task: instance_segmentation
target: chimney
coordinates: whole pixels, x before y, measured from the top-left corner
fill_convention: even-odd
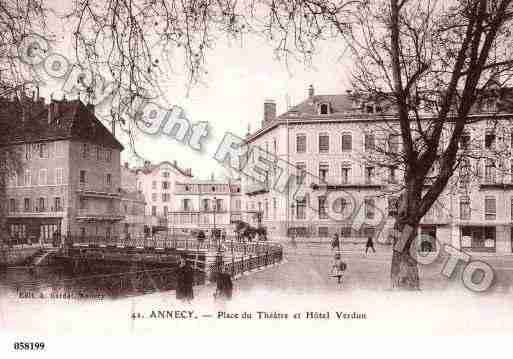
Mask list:
[[[266,99],[264,102],[264,117],[263,124],[265,124],[275,119],[276,117],[276,105],[275,101],[270,99]]]
[[[308,97],[311,98],[314,96],[314,86],[311,84],[310,83],[308,90]]]

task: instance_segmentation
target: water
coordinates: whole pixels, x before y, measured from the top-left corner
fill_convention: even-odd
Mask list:
[[[115,298],[138,295],[160,291],[167,291],[175,289],[176,285],[175,266],[162,267],[127,264],[107,264],[101,265],[95,264],[79,270],[70,268],[70,266],[57,265],[28,268],[29,267],[8,268],[0,269],[0,295],[13,294],[21,298],[53,298],[83,300],[88,300],[102,298]],[[196,284],[202,283],[204,279],[198,274],[196,280]]]

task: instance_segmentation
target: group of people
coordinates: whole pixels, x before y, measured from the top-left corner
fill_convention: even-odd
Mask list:
[[[341,242],[338,233],[335,233],[333,239],[331,243],[331,249],[336,251],[331,267],[331,276],[337,279],[338,284],[342,283],[342,279],[345,271],[347,267],[346,263],[342,261],[341,256]],[[374,254],[376,251],[374,247],[374,244],[372,236],[368,236],[365,247],[365,254],[367,254],[370,248]]]
[[[193,289],[194,283],[194,270],[184,257],[180,257],[179,263],[177,268],[176,299],[188,302],[192,301],[194,297]],[[232,298],[233,284],[231,276],[224,266],[221,266],[215,274],[216,286],[216,290],[214,294],[214,297],[219,300],[229,300]]]

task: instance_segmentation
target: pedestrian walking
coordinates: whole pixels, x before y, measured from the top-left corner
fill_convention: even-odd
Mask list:
[[[365,253],[366,255],[369,249],[370,247],[374,253],[376,252],[375,250],[372,236],[369,236],[367,240],[366,245]]]
[[[230,274],[224,266],[221,266],[220,270],[216,275],[216,291],[214,294],[214,298],[221,300],[231,300],[233,291],[233,284],[232,279]]]
[[[194,271],[183,257],[180,257],[179,266],[177,272],[176,299],[189,302],[193,299]]]
[[[331,243],[332,250],[335,250],[340,251],[340,242],[338,233],[336,233],[335,232],[334,237]]]
[[[337,254],[335,254],[333,262],[331,268],[331,276],[337,278],[337,283],[342,283],[343,274],[347,267],[346,263],[341,260],[341,256],[338,252]]]

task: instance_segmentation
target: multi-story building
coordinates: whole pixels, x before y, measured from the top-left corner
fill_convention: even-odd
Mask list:
[[[241,191],[241,186],[239,181],[223,181],[212,179],[208,180],[191,180],[176,183],[174,195],[177,205],[174,211],[170,212],[168,216],[170,229],[176,233],[182,231],[187,232],[200,229],[208,231],[213,229],[224,230],[229,234],[233,234],[236,221],[243,221],[255,226],[259,223],[259,216],[257,211],[251,211],[249,212],[244,210],[244,197]]]
[[[167,230],[168,225],[167,222],[168,213],[176,208],[177,202],[174,196],[176,183],[190,180],[192,177],[191,169],[183,169],[178,166],[176,161],[172,162],[164,161],[153,165],[150,161],[146,161],[142,167],[133,170],[136,176],[136,187],[144,196],[146,202],[145,211],[147,218],[147,233],[153,233],[159,230]]]
[[[123,188],[121,192],[122,196],[120,205],[121,205],[120,211],[124,217],[120,224],[122,228],[122,238],[137,238],[142,237],[148,234],[146,229],[149,223],[148,218],[145,214],[145,210],[146,202],[144,196],[141,192],[137,191],[128,192]]]
[[[276,105],[271,101],[264,102],[264,120],[260,129],[246,137],[244,152],[250,161],[258,153],[271,163],[263,181],[243,175],[243,191],[247,196],[246,204],[249,209],[262,209],[264,223],[273,238],[283,238],[292,234],[299,237],[329,237],[336,232],[345,237],[365,237],[371,235],[387,239],[389,230],[393,225],[398,196],[401,188],[402,175],[400,166],[382,164],[378,152],[401,153],[401,143],[397,128],[398,124],[393,109],[384,109],[379,101],[371,101],[350,92],[336,95],[315,95],[312,85],[306,100],[291,108],[280,116],[276,116]],[[450,184],[422,221],[421,231],[456,247],[479,251],[512,252],[513,233],[511,229],[513,218],[513,134],[511,127],[513,113],[497,105],[496,100],[477,104],[471,115],[474,119],[462,139],[462,144],[474,143],[473,156],[469,156],[462,167],[476,169],[478,175],[475,179],[460,175],[461,169],[455,172]],[[274,186],[280,174],[288,179],[289,186]],[[493,158],[493,151],[500,152],[502,156]],[[441,147],[448,139],[442,136]]]
[[[7,223],[11,236],[44,240],[49,240],[55,232],[80,236],[94,235],[112,237],[119,236],[119,222],[124,218],[120,210],[120,152],[124,148],[94,115],[94,107],[83,104],[80,100],[58,101],[53,100],[45,106],[44,99],[31,100],[24,97],[22,101],[1,99],[0,133],[4,134],[1,138],[2,144],[17,151],[21,159],[21,165],[16,174],[9,179],[6,189]]]

